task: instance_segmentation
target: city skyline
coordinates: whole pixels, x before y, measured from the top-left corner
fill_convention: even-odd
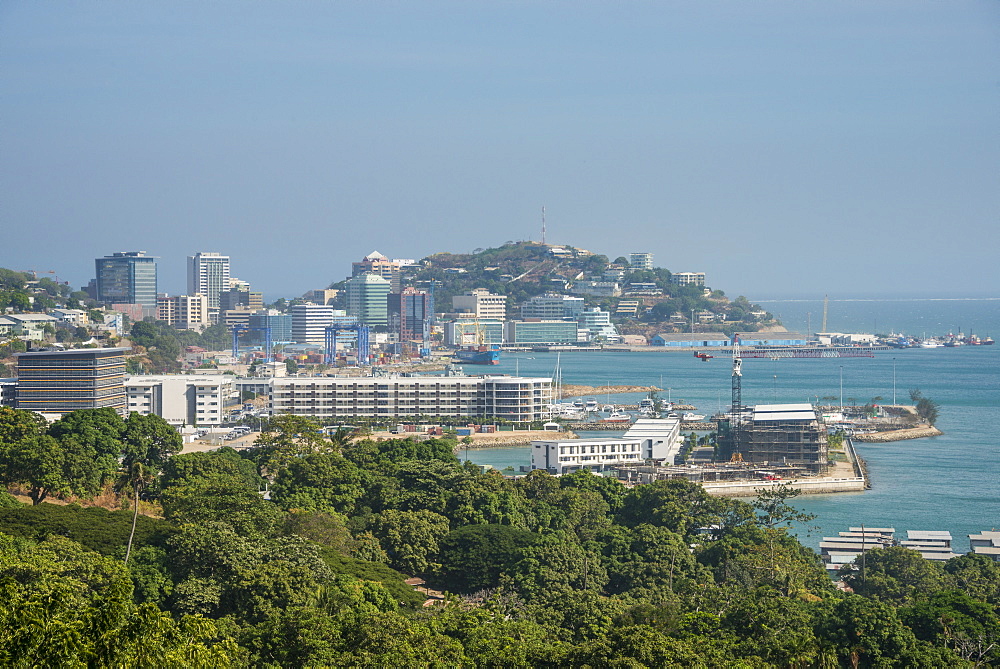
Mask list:
[[[92,278],[94,258],[137,248],[157,257],[160,292],[185,292],[185,257],[208,248],[232,257],[233,272],[273,301],[345,279],[354,263],[376,248],[390,257],[421,257],[541,238],[543,205],[549,243],[570,244],[614,257],[650,251],[655,265],[675,271],[707,271],[712,286],[756,300],[777,295],[997,295],[1000,284],[992,271],[998,246],[1000,135],[995,64],[1000,53],[1000,7],[994,3],[920,4],[898,2],[809,5],[786,3],[677,3],[664,5],[396,3],[389,6],[260,2],[234,13],[228,5],[91,3],[62,6],[13,1],[0,8],[0,139],[5,246],[0,266],[56,272],[76,289]]]

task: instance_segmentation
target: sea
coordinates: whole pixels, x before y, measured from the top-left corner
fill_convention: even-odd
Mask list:
[[[1000,527],[1000,345],[878,351],[873,358],[746,359],[743,364],[743,404],[786,403],[828,403],[863,404],[878,398],[880,403],[908,403],[912,389],[939,403],[941,436],[882,444],[856,443],[856,450],[867,462],[872,489],[864,492],[798,496],[792,505],[816,518],[794,529],[802,543],[817,549],[820,539],[855,526],[896,528],[896,538],[905,538],[905,530],[950,530],[956,553],[969,551],[968,535]],[[571,352],[561,353],[505,353],[493,372],[552,377],[558,361],[564,383],[596,386],[653,385],[663,388],[662,398],[697,406],[697,413],[709,414],[728,409],[731,399],[731,365],[725,354],[704,362],[687,352]],[[1000,338],[1000,298],[830,298],[827,331],[897,333],[920,337],[942,336],[960,332]],[[794,331],[820,330],[824,299],[778,299],[756,301]],[[530,464],[529,447],[468,450],[469,460],[501,469]],[[644,394],[595,394],[600,403],[636,403]]]

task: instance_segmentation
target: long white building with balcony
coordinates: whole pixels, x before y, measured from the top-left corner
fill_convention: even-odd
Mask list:
[[[531,468],[545,470],[553,474],[568,473],[584,469],[597,472],[616,466],[639,464],[648,460],[657,460],[672,464],[680,448],[680,421],[676,418],[661,419],[638,419],[622,437],[540,440],[531,442]]]
[[[552,378],[497,376],[444,376],[321,377],[291,377],[270,379],[270,404],[274,415],[291,414],[336,420],[358,417],[384,418],[425,416],[446,417],[490,417],[517,422],[545,420],[548,416],[548,406],[552,401]]]

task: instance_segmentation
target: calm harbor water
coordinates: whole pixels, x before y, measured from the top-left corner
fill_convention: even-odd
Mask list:
[[[1000,345],[989,346],[902,350],[879,353],[873,358],[746,360],[743,366],[743,399],[746,404],[823,401],[839,403],[842,377],[844,404],[862,404],[880,396],[883,403],[909,402],[909,390],[917,388],[942,406],[938,423],[944,436],[883,444],[857,444],[858,452],[868,463],[873,489],[865,492],[806,496],[795,499],[795,506],[816,515],[816,531],[799,533],[804,543],[817,548],[819,539],[856,525],[896,527],[897,537],[907,529],[951,530],[957,551],[968,550],[967,535],[1000,526]],[[685,353],[644,352],[640,353],[563,353],[560,361],[565,383],[596,385],[657,385],[675,401],[682,399],[707,414],[730,406],[731,365],[724,355],[704,363]],[[940,335],[971,327],[979,335],[1000,336],[1000,300],[876,300],[836,302],[842,323],[829,318],[829,330],[865,332],[873,329],[859,324],[887,319],[886,329],[913,335]],[[556,366],[556,354],[521,353],[504,355],[501,364],[490,371],[551,376]],[[500,468],[530,464],[528,447],[469,450],[470,460]],[[817,331],[823,302],[760,302],[777,314],[779,303],[787,313],[802,314],[813,310],[812,327]],[[636,402],[642,394],[611,395],[610,402]],[[601,393],[596,399],[605,403],[610,397]]]

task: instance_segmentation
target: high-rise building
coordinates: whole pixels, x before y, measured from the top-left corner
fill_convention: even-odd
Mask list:
[[[388,258],[377,251],[373,251],[361,261],[352,263],[352,278],[366,274],[375,274],[389,281],[391,286],[391,292],[396,293],[400,292],[401,271],[399,262]]]
[[[292,331],[291,336],[292,340],[299,343],[310,343],[321,344],[325,342],[325,331],[327,327],[333,324],[334,316],[334,310],[332,306],[311,304],[306,303],[292,306],[290,310]],[[272,332],[272,341],[274,340]]]
[[[200,252],[187,258],[188,292],[189,296],[198,293],[206,295],[210,312],[217,313],[219,309],[219,293],[230,289],[230,257],[213,252]]]
[[[630,265],[632,269],[641,270],[650,270],[654,269],[653,262],[653,253],[637,252],[630,253]]]
[[[94,349],[75,349],[52,351],[35,351],[16,354],[17,364],[17,408],[44,414],[60,416],[80,409],[111,408],[122,414],[126,408],[126,395],[124,386],[125,354],[129,348],[98,348]]]
[[[356,317],[361,324],[372,326],[388,326],[388,297],[391,287],[390,281],[380,276],[372,274],[363,274],[346,281],[344,289],[346,299],[347,315]]]
[[[96,259],[95,299],[106,304],[138,304],[150,311],[155,310],[157,297],[157,269],[155,257],[146,255],[142,250],[129,252],[117,252],[112,255]]]
[[[463,295],[457,295],[453,297],[453,309],[460,313],[468,313],[476,318],[485,319],[494,319],[502,321],[506,320],[506,296],[491,294],[487,289],[475,289]]]
[[[390,293],[388,297],[388,304],[390,327],[392,331],[398,334],[399,340],[404,346],[414,343],[421,347],[429,339],[431,318],[430,307],[430,296],[425,292],[408,286],[400,293]]]

